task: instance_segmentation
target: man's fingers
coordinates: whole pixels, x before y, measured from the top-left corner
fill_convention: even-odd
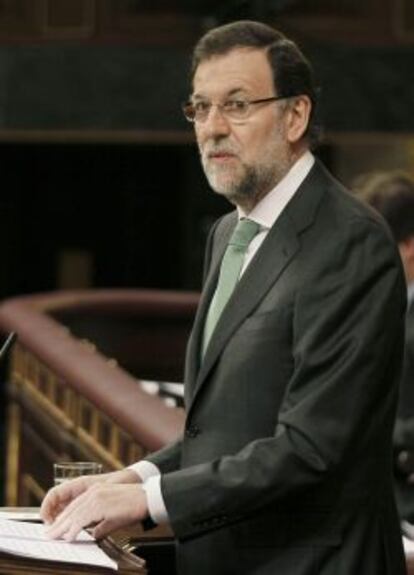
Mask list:
[[[57,515],[54,521],[51,526],[47,530],[47,534],[52,538],[57,538],[61,536],[61,532],[64,525],[66,525],[67,520],[70,516],[73,506],[73,502],[63,509],[60,514]],[[77,502],[78,506],[79,504],[78,500]]]
[[[47,530],[47,536],[53,539],[63,539],[70,542],[75,541],[80,531],[95,522],[91,518],[83,513],[78,513],[75,517],[71,514],[61,520],[57,520],[50,529]]]
[[[40,515],[43,521],[48,524],[52,523],[67,505],[72,501],[85,492],[91,487],[101,481],[101,476],[84,476],[66,482],[58,486],[52,488],[46,495],[42,503],[40,511]]]
[[[116,528],[127,525],[140,520],[148,514],[145,492],[137,485],[117,485],[102,484],[92,486],[67,505],[46,532],[50,538],[62,538],[68,541],[74,541],[82,528],[95,525],[93,534],[96,538],[100,538]]]
[[[51,523],[57,516],[65,506],[66,502],[70,500],[66,494],[62,492],[55,488],[54,488],[50,491],[49,491],[42,503],[40,511],[40,515],[42,519],[45,523]]]
[[[52,524],[53,522],[64,509],[66,505],[57,503],[53,508],[48,510],[47,514],[45,513],[41,514],[41,517],[45,524],[48,525]]]
[[[90,498],[89,493],[87,492],[71,502],[57,517],[55,521],[47,531],[47,535],[52,539],[63,538],[67,540],[73,541],[81,529],[89,525],[95,521],[94,517],[91,514],[89,502]]]
[[[75,541],[79,533],[86,527],[91,524],[90,518],[84,517],[78,517],[77,519],[71,522],[63,535],[64,540],[71,542]]]

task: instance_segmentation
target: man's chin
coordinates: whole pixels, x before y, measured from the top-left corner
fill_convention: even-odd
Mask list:
[[[224,197],[231,202],[238,196],[237,191],[234,190],[234,188],[230,188],[223,186],[219,186],[215,184],[213,185],[210,181],[210,185],[212,189],[215,193]]]
[[[235,185],[234,180],[230,180],[229,178],[224,177],[220,177],[216,175],[208,175],[207,173],[207,178],[210,186],[216,193],[223,196],[227,198],[233,197],[237,192],[238,186]]]

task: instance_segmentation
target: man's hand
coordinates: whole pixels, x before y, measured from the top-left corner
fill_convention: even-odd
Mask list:
[[[74,541],[81,529],[95,524],[92,535],[98,539],[117,528],[129,525],[148,517],[148,506],[145,492],[139,484],[115,484],[99,482],[93,485],[76,496],[65,508],[47,530],[47,535],[52,538],[62,538],[68,541]]]
[[[65,482],[49,490],[42,503],[40,511],[40,515],[43,521],[48,524],[53,523],[56,519],[70,503],[94,485],[106,483],[113,484],[138,483],[140,480],[137,474],[128,468],[122,470],[104,474],[84,476],[71,480]]]

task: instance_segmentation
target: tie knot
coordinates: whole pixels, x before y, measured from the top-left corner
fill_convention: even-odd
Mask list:
[[[236,246],[243,249],[246,249],[252,240],[257,234],[260,230],[260,226],[258,223],[243,217],[238,223],[229,241],[229,245]]]

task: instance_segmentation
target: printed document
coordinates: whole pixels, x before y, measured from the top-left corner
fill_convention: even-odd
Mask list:
[[[42,524],[36,524],[4,519],[0,519],[0,551],[26,557],[36,558],[42,560],[63,562],[97,566],[117,570],[117,563],[113,560],[98,546],[93,537],[83,530],[78,536],[76,541],[72,543],[61,540],[50,540],[45,533],[46,527]]]

